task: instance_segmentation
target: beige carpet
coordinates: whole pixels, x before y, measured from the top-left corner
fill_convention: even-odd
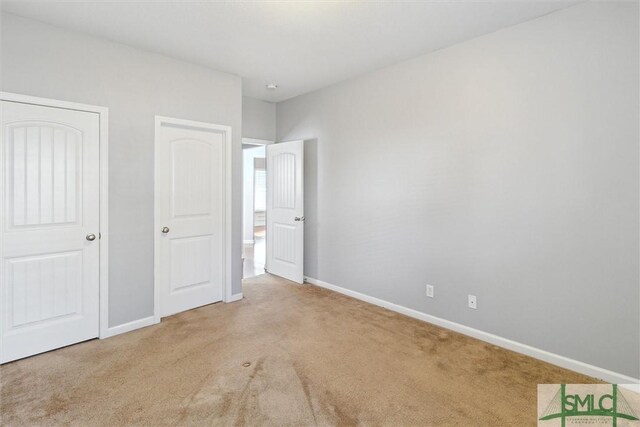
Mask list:
[[[11,425],[236,425],[422,425],[466,425],[536,425],[536,384],[541,383],[570,383],[593,382],[590,378],[315,287],[298,285],[265,275],[244,281],[244,300],[235,303],[210,305],[165,319],[161,324],[105,340],[95,340],[1,366],[0,424]]]

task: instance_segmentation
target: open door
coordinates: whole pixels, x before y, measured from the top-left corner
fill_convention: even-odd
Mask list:
[[[267,169],[267,229],[266,270],[271,273],[298,283],[303,283],[304,210],[303,187],[303,156],[304,150],[302,141],[293,141],[268,145],[266,149]]]

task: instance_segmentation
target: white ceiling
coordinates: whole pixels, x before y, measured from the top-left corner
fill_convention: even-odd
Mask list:
[[[243,77],[243,91],[245,95],[269,101],[279,101],[335,83],[348,78],[540,16],[571,5],[578,1],[478,1],[442,0],[436,1],[282,2],[260,1],[256,2],[118,1],[93,0],[65,2],[51,1],[2,1],[2,7],[5,11],[196,63]],[[274,82],[280,86],[276,91],[267,91],[265,84]]]

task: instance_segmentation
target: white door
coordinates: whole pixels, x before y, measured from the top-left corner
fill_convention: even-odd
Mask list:
[[[225,132],[213,129],[205,129],[172,125],[162,120],[157,128],[156,143],[156,278],[160,301],[160,316],[166,316],[222,300],[224,269],[224,237],[223,233]]]
[[[99,332],[99,115],[95,113],[3,101],[0,110],[2,126],[0,153],[2,168],[0,236],[0,291],[1,305],[0,328],[1,349],[0,362],[5,362],[97,337]]]
[[[303,283],[304,210],[303,187],[303,178],[304,150],[303,141],[294,141],[267,145],[267,272],[274,274],[298,283]]]

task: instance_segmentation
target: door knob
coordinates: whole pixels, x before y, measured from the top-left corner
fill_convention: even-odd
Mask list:
[[[163,227],[162,227],[161,231],[163,231],[161,232],[165,234],[169,233],[170,230],[169,227],[165,227],[167,226]]]
[[[94,241],[96,238],[95,234],[89,234],[86,236],[86,240],[90,241]]]
[[[305,219],[305,217],[303,216],[301,217],[295,217],[295,221],[304,221]]]

